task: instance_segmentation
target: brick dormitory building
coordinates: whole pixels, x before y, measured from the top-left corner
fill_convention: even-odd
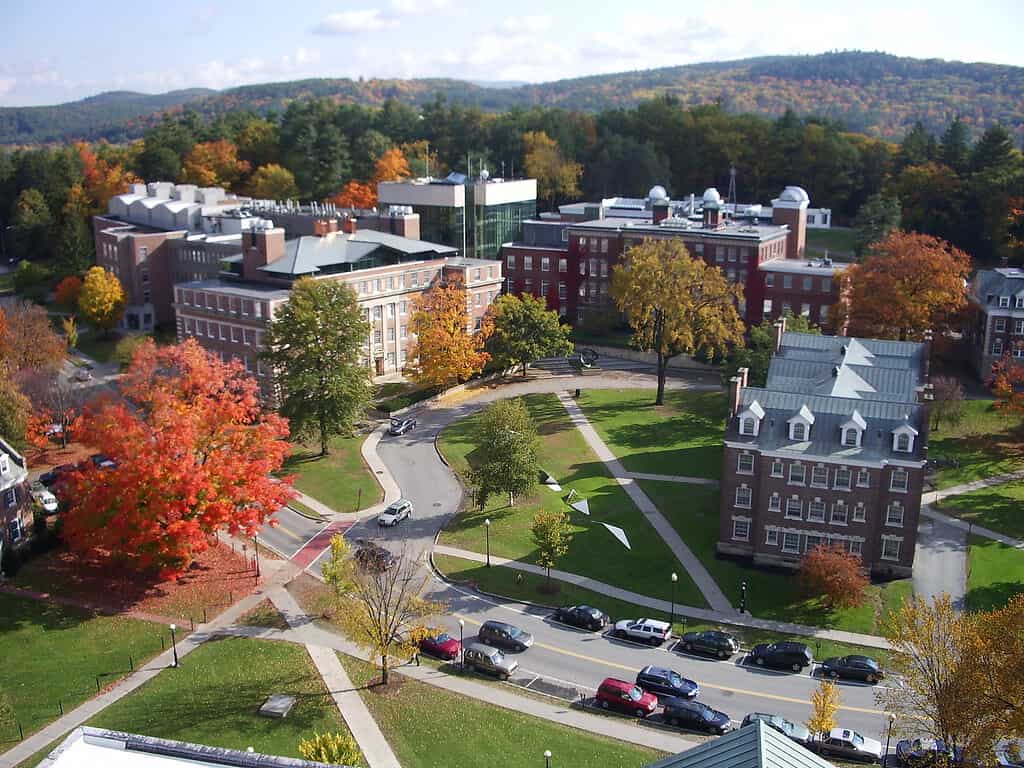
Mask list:
[[[991,375],[993,364],[1008,353],[1016,363],[1024,365],[1024,269],[1017,267],[1002,267],[994,269],[979,270],[970,283],[968,297],[972,320],[967,333],[971,366],[980,379],[985,380]]]
[[[747,386],[745,369],[729,383],[729,418],[724,439],[718,552],[750,559],[760,565],[796,568],[804,553],[819,544],[834,543],[859,556],[873,575],[905,577],[911,575],[925,469],[928,434],[928,343],[886,341],[785,332],[785,321],[776,323],[775,350],[765,387]]]

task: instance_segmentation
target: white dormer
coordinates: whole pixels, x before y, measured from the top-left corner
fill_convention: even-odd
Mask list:
[[[892,448],[893,452],[912,453],[914,450],[915,437],[920,433],[910,424],[908,419],[905,419],[904,423],[892,431]]]
[[[6,475],[10,474],[10,461],[8,455],[0,449],[0,475]]]
[[[755,399],[747,408],[738,414],[740,434],[744,436],[757,436],[759,433],[760,424],[765,415],[765,411]]]
[[[866,423],[863,417],[859,413],[855,408],[849,420],[841,425],[841,444],[845,447],[861,447],[862,437],[866,427]]]
[[[804,403],[796,414],[787,421],[789,428],[789,439],[796,441],[808,441],[811,428],[815,420],[815,416]]]

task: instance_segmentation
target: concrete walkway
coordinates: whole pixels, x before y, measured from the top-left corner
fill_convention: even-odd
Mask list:
[[[922,515],[950,527],[957,528],[969,534],[973,534],[994,540],[1014,548],[1024,549],[1024,541],[1013,538],[979,525],[940,513],[932,507],[922,507]]]
[[[912,571],[914,595],[929,600],[944,593],[949,595],[954,605],[962,609],[967,585],[967,538],[966,529],[961,529],[933,519],[923,520],[919,522],[915,557]]]
[[[672,551],[703,595],[710,606],[717,611],[733,611],[733,606],[707,570],[685,543],[673,527],[624,468],[621,463],[596,432],[581,409],[567,392],[560,392],[557,396],[567,411],[573,424],[580,432],[589,446],[608,469],[612,476],[627,493],[639,509]]]
[[[954,496],[985,488],[1004,484],[1018,480],[1024,479],[1024,469],[1014,472],[997,475],[980,480],[922,494],[922,505],[932,505],[948,497]]]
[[[885,638],[859,633],[827,629],[792,623],[761,619],[732,610],[722,611],[703,609],[676,603],[674,607],[675,614],[713,623],[725,623],[788,634],[810,637],[883,649],[891,649],[891,645]],[[633,592],[580,575],[552,569],[550,573],[552,578],[620,600],[649,608],[660,613],[669,614],[672,609],[670,602]],[[540,566],[501,557],[491,554],[492,564],[543,576],[548,572]],[[482,563],[486,562],[486,555],[474,552],[437,544],[433,551],[435,554],[446,555]]]
[[[647,480],[688,484],[702,485],[715,488],[719,487],[719,481],[713,479],[697,477],[677,475],[666,475],[650,473],[630,472],[626,472],[625,476],[637,480]]]

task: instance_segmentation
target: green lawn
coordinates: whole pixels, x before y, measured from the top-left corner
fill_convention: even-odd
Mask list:
[[[1024,550],[1013,548],[987,538],[972,535],[969,540],[968,567],[968,577],[966,603],[968,609],[974,611],[982,611],[1003,607],[1012,596],[1024,592]]]
[[[0,658],[4,659],[3,687],[11,701],[15,715],[26,733],[34,732],[59,716],[59,701],[66,711],[97,694],[96,677],[100,676],[100,685],[112,683],[130,671],[129,654],[137,667],[162,650],[160,640],[166,629],[147,622],[118,617],[94,615],[88,612],[41,601],[0,594]]]
[[[352,437],[335,437],[330,444],[330,453],[325,457],[319,456],[319,446],[293,444],[293,452],[284,465],[282,474],[295,474],[295,487],[338,512],[352,512],[372,506],[382,500],[382,491],[376,479],[363,461],[360,449],[366,436],[359,435]]]
[[[76,349],[96,362],[105,363],[112,359],[115,347],[120,337],[116,332],[106,335],[89,328],[81,328]]]
[[[929,458],[957,459],[960,467],[943,467],[936,474],[936,486],[941,489],[1024,468],[1024,448],[1022,430],[1023,417],[996,411],[991,400],[972,400],[966,402],[963,421],[955,426],[944,424],[929,433]]]
[[[300,740],[318,732],[345,732],[346,728],[333,701],[304,648],[298,645],[239,638],[226,638],[209,641],[182,659],[179,669],[167,669],[136,691],[107,708],[88,723],[92,726],[245,751],[250,746],[258,752],[299,758],[297,747]],[[285,719],[259,717],[257,710],[271,694],[295,694],[298,702]]]
[[[806,229],[806,251],[808,255],[824,256],[826,249],[832,257],[853,257],[856,241],[856,236],[853,229],[835,227],[830,229]]]
[[[515,507],[508,507],[506,498],[493,495],[484,510],[468,509],[459,513],[442,533],[439,543],[482,553],[486,551],[484,519],[491,519],[490,542],[492,554],[535,563],[537,554],[530,530],[533,516],[541,509],[570,509],[561,498],[572,488],[589,502],[591,517],[571,511],[573,538],[568,552],[557,565],[559,569],[591,577],[653,597],[669,598],[671,589],[668,574],[678,570],[680,577],[676,592],[681,603],[705,607],[703,596],[681,568],[673,554],[589,448],[555,395],[547,394],[524,397],[541,434],[540,465],[564,487],[559,495],[540,485],[531,496],[517,500]],[[472,450],[475,415],[450,425],[441,435],[439,446],[457,472],[464,473]],[[632,550],[625,549],[602,525],[603,521],[625,529]]]
[[[0,293],[2,293],[14,290],[14,271],[8,271],[10,272],[0,273]]]
[[[1017,539],[1024,539],[1024,481],[980,489],[975,491],[946,498],[941,503],[942,510],[946,513]]]
[[[716,556],[719,520],[719,492],[715,489],[670,482],[639,481],[640,485],[701,561],[735,606],[739,604],[742,582],[747,581],[747,609],[756,617],[879,635],[883,615],[897,606],[912,593],[911,580],[899,580],[869,587],[866,600],[860,607],[849,609],[827,609],[818,598],[808,598],[802,594],[794,575],[785,572],[758,568],[739,561]]]
[[[558,593],[550,594],[543,591],[544,577],[525,573],[521,582],[516,581],[516,574],[512,569],[503,567],[488,567],[478,562],[441,555],[433,555],[436,567],[451,580],[470,584],[485,591],[515,599],[553,606],[587,604],[601,609],[613,619],[652,617],[668,620],[668,614],[660,615],[648,608],[616,599],[566,583],[558,583]],[[768,631],[727,624],[711,624],[677,617],[674,626],[674,632],[679,635],[686,631],[721,628],[739,637],[746,648],[757,643],[782,640],[792,640],[809,644],[815,651],[816,657],[864,653],[883,661],[887,659],[887,653],[880,650],[825,640],[819,641],[803,636],[787,636]]]
[[[584,390],[579,403],[598,433],[627,469],[636,472],[718,478],[721,470],[722,442],[726,412],[726,396],[720,392],[666,391],[664,407],[653,406],[655,390],[628,389],[624,390]]]
[[[587,766],[644,766],[665,755],[656,751],[602,737],[502,708],[397,675],[400,684],[383,691],[371,684],[379,678],[379,672],[364,661],[338,654],[355,685],[362,686],[361,695],[404,768],[431,768],[442,765],[478,765],[489,763],[512,766],[543,766],[543,752],[550,749],[553,764],[561,768],[583,768]]]

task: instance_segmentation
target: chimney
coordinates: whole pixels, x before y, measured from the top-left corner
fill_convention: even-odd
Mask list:
[[[773,354],[778,354],[781,349],[783,336],[786,331],[786,322],[785,315],[782,315],[773,325]]]
[[[243,278],[247,280],[261,280],[260,268],[281,258],[285,255],[285,232],[283,228],[273,228],[244,231],[242,236],[243,258]]]
[[[418,213],[409,213],[393,215],[390,220],[390,230],[392,234],[415,240],[420,240],[420,217]]]
[[[729,383],[729,415],[730,419],[735,417],[738,412],[741,395],[744,385],[745,376],[738,375],[730,378]]]
[[[741,380],[741,389],[748,387],[749,369],[745,367],[742,367],[737,370],[737,374]]]
[[[337,222],[333,219],[320,219],[313,222],[313,235],[321,237],[337,231]]]
[[[660,201],[652,205],[652,220],[655,225],[668,218],[670,209],[668,203]]]
[[[341,231],[347,234],[352,235],[356,234],[358,227],[357,220],[352,217],[347,217],[342,219],[341,224]]]
[[[705,203],[703,210],[703,227],[706,229],[718,229],[722,222],[721,212],[717,205]]]

